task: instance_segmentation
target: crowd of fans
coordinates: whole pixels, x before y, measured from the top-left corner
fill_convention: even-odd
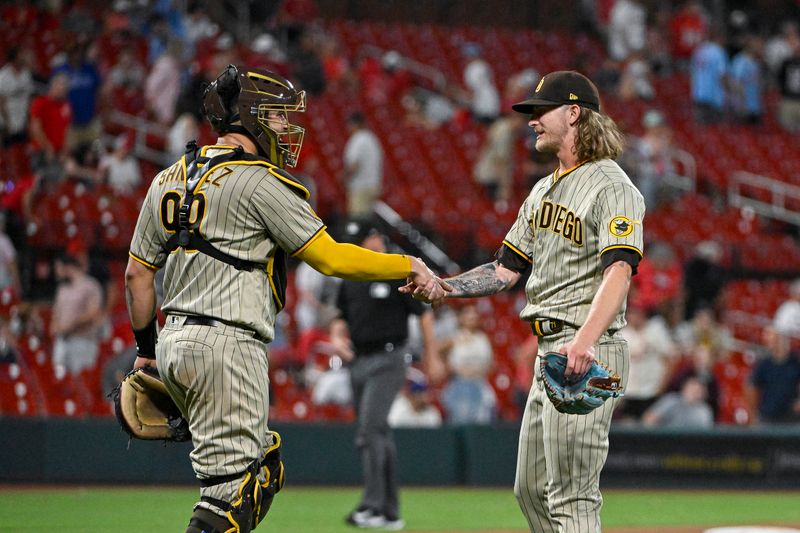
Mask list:
[[[148,140],[134,122],[119,121],[119,112],[145,119],[165,135],[159,150],[165,162],[182,155],[187,139],[213,140],[199,113],[199,90],[231,62],[273,69],[296,80],[310,95],[312,114],[314,96],[335,90],[372,103],[404,108],[406,126],[433,132],[447,125],[477,124],[484,144],[476,150],[473,177],[498,213],[513,211],[532,183],[552,171],[553,162],[533,149],[533,136],[522,115],[503,112],[535,87],[541,73],[529,68],[501,81],[479,43],[462,42],[463,79],[447,79],[418,61],[388,50],[348,56],[336,36],[320,25],[314,0],[286,0],[274,12],[254,13],[250,40],[228,33],[196,2],[188,1],[183,11],[167,0],[151,2],[116,0],[110,7],[95,12],[88,2],[1,3],[1,31],[8,46],[0,75],[0,130],[2,134],[3,230],[0,234],[0,293],[13,302],[0,317],[0,363],[7,365],[22,362],[14,344],[32,334],[48,339],[55,372],[78,374],[98,364],[98,347],[120,321],[119,284],[108,271],[113,258],[81,241],[80,235],[64,235],[63,248],[52,252],[52,287],[33,286],[19,268],[41,268],[41,251],[26,242],[31,226],[46,224],[37,211],[37,199],[68,181],[91,191],[105,189],[119,197],[140,198],[156,166],[134,155]],[[652,103],[622,161],[652,209],[681,197],[688,160],[656,99],[653,78],[680,71],[690,79],[690,100],[698,125],[730,121],[756,127],[772,112],[789,135],[800,132],[800,35],[796,19],[768,28],[745,12],[732,12],[725,21],[711,18],[702,2],[665,3],[653,12],[637,0],[618,0],[592,13],[593,30],[607,45],[607,58],[600,64],[585,64],[579,55],[573,65],[597,81],[604,93]],[[709,239],[682,261],[672,242],[649,242],[630,297],[627,327],[620,332],[631,345],[630,385],[616,417],[643,424],[708,427],[720,418],[719,363],[742,348],[720,320],[727,275],[720,246]],[[443,423],[489,423],[512,412],[501,412],[493,379],[497,358],[478,306],[468,304],[436,309],[437,349],[447,364],[448,379],[431,381],[420,369],[420,342],[408,344],[414,363],[390,417],[393,424],[434,426]],[[271,357],[271,371],[286,371],[314,403],[348,405],[347,367],[329,329],[336,322],[335,283],[302,264],[293,273],[295,301],[279,323]],[[750,352],[749,404],[736,423],[800,421],[800,358],[794,348],[800,335],[800,281],[795,282],[757,349]],[[354,104],[346,124],[329,124],[349,137],[337,177],[347,199],[324,215],[334,220],[371,213],[384,185],[384,140],[370,129],[369,119]],[[530,382],[535,337],[516,347],[511,389],[523,400]],[[135,356],[130,345],[118,346],[116,357],[102,359],[105,388],[116,382]],[[312,137],[308,139],[295,174],[307,179],[312,190],[322,155]],[[769,91],[780,95],[775,111],[764,104]]]

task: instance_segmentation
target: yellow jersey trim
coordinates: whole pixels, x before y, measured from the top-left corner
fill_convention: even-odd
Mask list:
[[[613,245],[605,248],[601,250],[600,255],[601,255],[610,250],[617,249],[624,249],[631,250],[637,253],[641,257],[643,257],[643,252],[637,248],[633,246],[625,245]]]
[[[581,166],[586,163],[585,160],[584,162],[580,162],[576,165],[566,170],[559,175],[558,172],[558,168],[556,168],[553,174],[553,183],[556,183],[560,179],[561,179]]]
[[[502,240],[502,244],[506,245],[507,247],[525,259],[527,262],[532,264],[532,259],[530,258],[524,253],[512,244],[506,240]]]
[[[140,263],[149,269],[157,271],[161,268],[157,266],[151,263],[150,263],[143,259],[138,257],[131,252],[129,250],[129,257]]]

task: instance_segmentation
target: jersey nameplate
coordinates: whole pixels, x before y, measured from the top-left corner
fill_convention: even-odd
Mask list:
[[[582,246],[584,242],[584,228],[582,220],[572,211],[560,204],[556,204],[548,200],[544,200],[531,219],[531,224],[534,230],[548,230],[572,242],[578,246]]]

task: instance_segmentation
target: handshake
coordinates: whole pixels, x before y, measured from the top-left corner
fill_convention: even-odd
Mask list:
[[[421,259],[415,257],[411,257],[411,272],[407,280],[407,284],[399,289],[402,293],[409,294],[416,299],[435,306],[440,304],[448,294],[453,291],[453,287],[445,281],[433,273]]]

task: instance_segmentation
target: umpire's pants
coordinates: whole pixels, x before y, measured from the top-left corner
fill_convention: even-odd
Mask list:
[[[599,533],[601,529],[600,514],[602,499],[599,487],[600,474],[608,453],[608,437],[612,413],[619,399],[607,400],[604,405],[585,415],[571,415],[558,412],[545,394],[538,357],[535,362],[535,377],[528,399],[521,426],[516,477],[514,490],[519,504],[527,519],[531,533]],[[604,333],[596,347],[596,360],[603,362],[620,375],[623,386],[627,383],[629,354],[627,342],[619,335],[610,336]],[[561,333],[539,339],[539,354],[556,350],[574,337],[576,330],[566,325]]]
[[[404,384],[406,363],[403,356],[404,350],[395,350],[391,352],[381,352],[360,355],[351,363],[350,376],[353,393],[353,400],[357,418],[356,446],[360,449],[364,482],[364,489],[359,509],[371,509],[378,513],[393,517],[399,516],[398,485],[396,468],[397,454],[392,432],[388,424],[388,414],[395,397]]]

